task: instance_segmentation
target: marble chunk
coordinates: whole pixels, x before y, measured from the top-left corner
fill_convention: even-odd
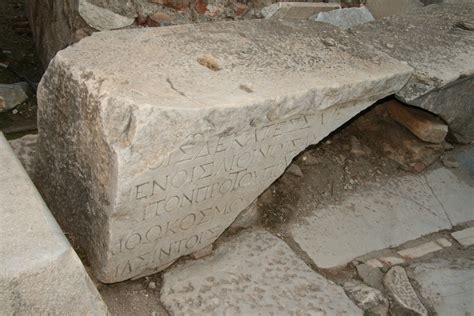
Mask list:
[[[176,315],[284,315],[282,314],[303,315],[310,313],[326,315],[362,315],[362,311],[346,296],[343,289],[312,270],[281,240],[261,228],[243,232],[230,240],[222,243],[216,250],[214,255],[197,261],[189,261],[178,265],[164,272],[160,301],[171,314]],[[370,305],[381,297],[376,296],[363,304]]]
[[[180,257],[208,246],[274,181],[282,174],[295,156],[308,146],[316,143],[377,100],[398,91],[409,79],[411,68],[366,47],[344,32],[328,25],[306,21],[293,24],[269,19],[129,30],[96,33],[59,53],[51,63],[39,87],[37,183],[61,225],[72,234],[86,252],[95,274],[102,282],[115,282],[160,271]]]
[[[405,258],[412,259],[424,256],[425,255],[438,251],[442,249],[442,247],[435,242],[431,241],[420,245],[418,246],[405,249],[398,251],[399,255]]]
[[[27,174],[14,154],[4,136],[0,133],[0,244],[0,298],[1,314],[9,315],[107,315],[107,308],[76,254],[67,240],[40,196]]]
[[[374,18],[369,10],[365,7],[354,7],[352,8],[348,8],[336,10],[332,10],[327,12],[320,12],[313,18],[315,21],[327,23],[334,25],[343,29],[348,29],[353,27],[357,25],[363,24],[374,20]]]

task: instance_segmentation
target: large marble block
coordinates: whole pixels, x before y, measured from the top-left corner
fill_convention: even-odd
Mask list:
[[[397,59],[406,62],[416,71],[406,86],[395,95],[405,103],[423,108],[438,115],[448,123],[452,133],[459,141],[465,142],[474,141],[474,38],[473,34],[474,16],[474,4],[448,4],[432,5],[414,10],[406,14],[388,17],[384,19],[355,27],[352,32],[356,37]]]
[[[236,23],[231,22],[97,33],[59,53],[51,63],[39,87],[39,128],[36,181],[64,229],[74,235],[80,246],[85,250],[97,276],[102,282],[115,282],[162,270],[181,256],[194,252],[212,243],[270,184],[282,174],[294,156],[310,145],[316,143],[377,100],[397,91],[406,83],[411,73],[411,68],[354,40],[353,36],[328,25],[309,21],[294,23],[263,20]]]
[[[0,314],[5,315],[107,315],[107,308],[76,254],[69,243],[4,137],[0,132]]]

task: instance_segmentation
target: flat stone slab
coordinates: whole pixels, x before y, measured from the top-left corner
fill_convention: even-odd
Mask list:
[[[440,116],[447,122],[454,133],[461,140],[470,141],[474,140],[474,107],[472,107],[472,92],[474,88],[474,39],[471,28],[474,22],[474,3],[466,4],[447,4],[433,5],[413,10],[409,13],[390,17],[374,22],[354,27],[352,32],[356,37],[371,44],[376,48],[385,52],[398,60],[406,62],[415,69],[415,73],[405,87],[395,94],[403,102],[423,108]]]
[[[464,257],[444,259],[436,258],[426,262],[417,264],[410,266],[409,270],[420,287],[420,293],[425,300],[432,306],[438,315],[470,315],[474,313],[474,303],[473,299],[474,287],[474,257],[472,254]]]
[[[81,262],[62,232],[20,163],[15,156],[4,136],[0,132],[0,159],[2,166],[0,170],[0,297],[1,313],[5,315],[107,315],[107,308],[85,270]]]
[[[472,208],[474,204],[474,188],[456,177],[452,172],[444,168],[428,171],[425,175],[413,175],[405,176],[378,183],[371,184],[369,188],[360,190],[344,198],[340,203],[319,207],[310,199],[300,199],[297,207],[310,212],[308,216],[289,226],[289,232],[302,249],[311,257],[315,264],[322,268],[330,268],[346,264],[357,257],[373,251],[400,245],[405,242],[439,230],[448,229],[461,220],[466,221],[474,219]]]
[[[327,280],[312,270],[281,240],[262,229],[243,232],[229,241],[223,242],[216,250],[214,256],[196,261],[189,261],[167,270],[163,275],[163,286],[161,292],[161,301],[169,312],[174,315],[279,315],[283,314],[300,315],[308,314],[341,315],[362,315],[362,311],[347,297],[342,288]]]
[[[470,227],[465,229],[454,232],[451,234],[461,245],[466,247],[470,246],[474,244],[474,227]]]
[[[284,172],[294,156],[310,145],[318,142],[332,131],[377,100],[398,90],[405,84],[411,73],[411,68],[361,44],[350,35],[331,26],[309,21],[294,23],[270,20],[217,23],[96,33],[59,53],[51,63],[39,87],[38,94],[39,111],[38,164],[37,184],[64,229],[72,234],[86,253],[96,275],[102,282],[114,282],[157,272],[179,258],[208,246],[233,222],[235,218]]]

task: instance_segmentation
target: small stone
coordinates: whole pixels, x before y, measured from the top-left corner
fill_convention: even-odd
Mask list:
[[[412,259],[416,258],[421,257],[430,253],[438,251],[442,249],[443,248],[436,243],[432,241],[432,242],[425,243],[416,247],[414,247],[398,251],[398,254],[403,257],[408,259]]]
[[[196,260],[202,258],[209,256],[213,254],[213,245],[211,244],[195,252],[191,253],[191,257]]]
[[[441,239],[437,239],[436,242],[437,243],[441,246],[445,248],[447,247],[451,247],[452,245],[452,244],[448,239],[444,238],[439,238]]]
[[[369,22],[375,20],[369,10],[365,7],[354,7],[343,9],[333,10],[326,12],[321,12],[316,16],[311,18],[317,21],[327,23],[334,25],[343,29],[348,29],[354,26]]]
[[[356,266],[359,275],[364,282],[370,286],[379,290],[383,290],[383,286],[382,282],[384,274],[383,274],[379,268],[374,268],[367,264],[361,264]]]
[[[451,233],[452,237],[456,239],[461,245],[465,247],[470,246],[474,244],[474,227],[470,227],[463,230],[458,231]]]
[[[156,289],[156,282],[153,281],[148,284],[148,288],[152,289]]]
[[[304,175],[301,169],[297,164],[293,163],[288,167],[287,172],[290,174],[297,177],[303,177]]]
[[[420,301],[407,276],[406,271],[401,267],[397,266],[390,269],[386,274],[384,278],[384,284],[389,293],[391,294],[394,300],[397,304],[399,308],[405,312],[413,312],[419,315],[429,315],[425,307]]]
[[[446,124],[442,123],[440,119],[434,115],[426,111],[413,107],[405,105],[396,100],[392,100],[386,103],[386,108],[391,117],[397,122],[408,129],[421,140],[426,142],[439,144],[444,141],[448,132],[448,127]]]
[[[386,264],[390,266],[401,264],[405,262],[405,260],[401,258],[390,256],[386,257],[379,258],[379,260]]]
[[[12,112],[14,115],[18,114],[19,111],[17,109],[13,109]]]
[[[448,168],[459,168],[460,165],[458,161],[454,160],[456,159],[452,157],[449,157],[443,156],[441,160],[444,166]]]
[[[150,16],[149,15],[148,24],[150,26],[164,26],[172,24],[170,23],[172,19],[171,18],[168,14],[161,12],[157,12]]]
[[[374,268],[382,268],[383,266],[383,265],[379,260],[375,259],[371,259],[367,261],[366,264]]]
[[[351,136],[351,153],[356,156],[361,156],[365,154],[365,152],[360,142],[355,136]]]
[[[388,300],[384,296],[381,291],[370,287],[358,281],[353,280],[345,283],[344,288],[347,294],[361,309],[365,310],[373,308],[381,304],[386,305],[388,304]]]
[[[247,208],[240,212],[240,213],[231,225],[230,227],[233,228],[248,228],[257,224],[259,220],[260,216],[260,214],[258,210],[257,200],[256,200],[250,204]]]
[[[389,311],[389,304],[381,304],[377,306],[368,310],[368,315],[375,316],[387,316]]]
[[[212,56],[207,54],[202,56],[197,59],[198,63],[207,68],[213,71],[217,71],[221,70],[221,67],[218,62],[217,59]]]
[[[23,82],[19,83],[11,84],[0,84],[0,112],[4,112],[12,109],[22,103],[28,99],[28,95],[26,94],[27,84]]]

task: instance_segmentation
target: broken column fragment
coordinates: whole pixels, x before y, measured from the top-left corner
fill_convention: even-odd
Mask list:
[[[39,87],[39,123],[37,183],[65,230],[72,233],[87,254],[96,275],[102,282],[115,282],[162,270],[181,256],[200,250],[210,244],[276,179],[282,174],[294,156],[310,145],[316,143],[372,103],[399,90],[411,76],[411,68],[352,39],[350,35],[331,26],[307,21],[295,24],[270,20],[244,21],[96,33],[59,53],[50,65]]]
[[[432,5],[414,10],[409,13],[403,15],[388,17],[382,20],[355,27],[352,31],[357,38],[361,39],[401,61],[406,62],[415,69],[415,73],[405,87],[396,94],[397,98],[406,103],[420,107],[438,115],[447,122],[454,137],[463,142],[474,141],[474,107],[472,102],[474,95],[474,4],[445,4],[443,5]]]
[[[0,299],[1,313],[5,315],[107,315],[107,308],[76,254],[69,243],[36,189],[7,142],[2,133],[0,133]]]

